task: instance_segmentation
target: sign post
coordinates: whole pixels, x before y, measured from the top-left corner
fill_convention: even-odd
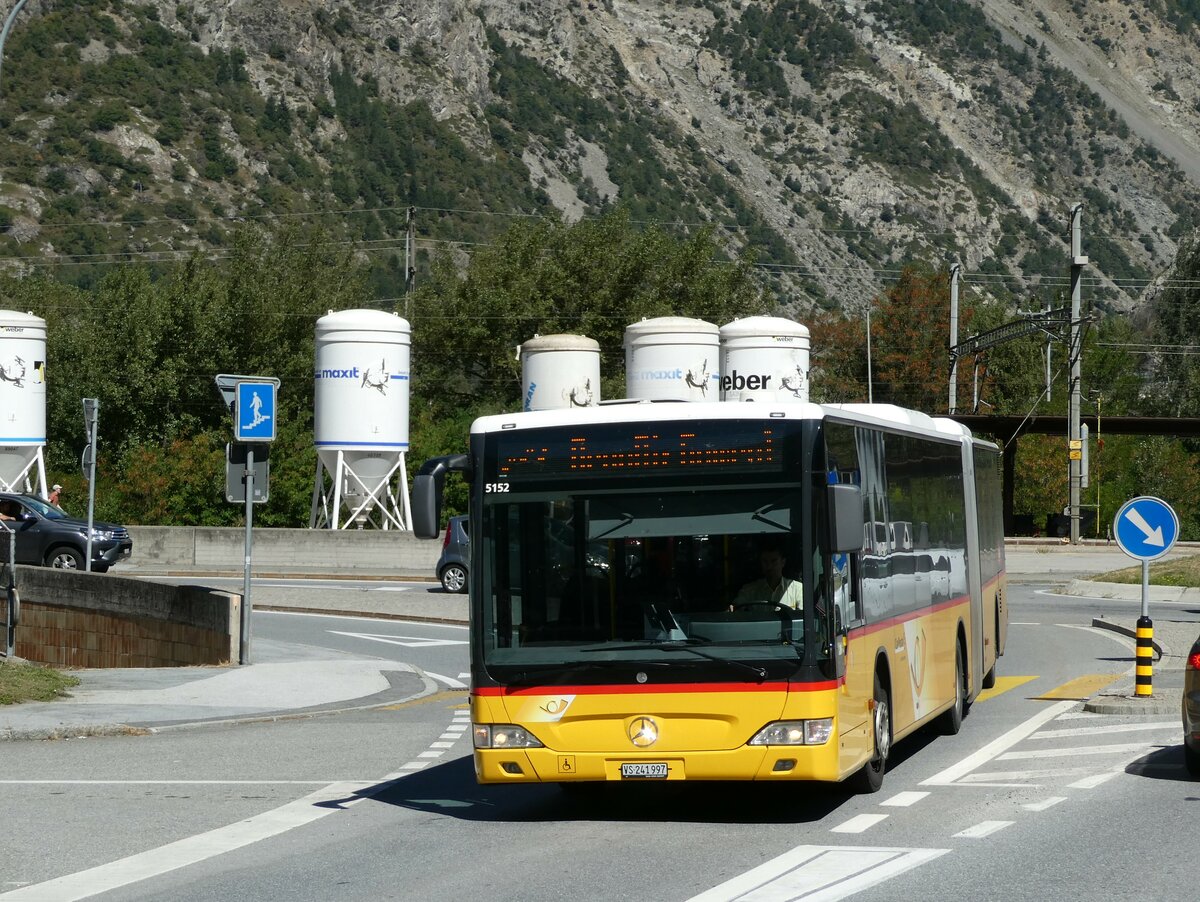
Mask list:
[[[256,499],[255,486],[255,446],[263,443],[266,449],[276,436],[276,398],[279,380],[272,377],[258,377],[221,374],[216,377],[216,383],[224,401],[233,414],[235,442],[245,449],[244,493],[245,511],[245,543],[239,664],[250,664],[251,616],[252,612],[251,582],[253,505]],[[266,499],[266,486],[261,489],[262,500]]]
[[[87,443],[81,461],[82,474],[88,483],[88,505],[85,571],[90,572],[92,568],[92,539],[94,518],[96,446],[97,442],[99,399],[83,398],[82,403]]]
[[[1118,511],[1113,522],[1113,534],[1121,551],[1142,562],[1142,600],[1141,615],[1137,623],[1137,634],[1135,694],[1138,698],[1152,696],[1153,623],[1149,616],[1149,563],[1162,557],[1171,550],[1178,538],[1180,529],[1177,515],[1171,506],[1157,497],[1140,496],[1127,501]]]

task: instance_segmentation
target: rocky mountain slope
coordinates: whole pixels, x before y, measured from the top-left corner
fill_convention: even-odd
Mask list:
[[[753,249],[772,289],[798,314],[815,305],[858,310],[908,262],[961,263],[969,286],[1041,305],[1066,287],[1068,211],[1082,201],[1089,297],[1104,309],[1129,310],[1173,260],[1180,238],[1192,232],[1200,187],[1200,40],[1191,3],[1174,0],[838,0],[358,0],[211,0],[135,2],[33,0],[19,16],[5,50],[0,118],[0,253],[13,265],[86,281],[96,264],[123,259],[158,260],[225,242],[238,221],[251,217],[320,218],[376,261],[381,295],[396,291],[407,207],[414,206],[421,254],[494,235],[511,214],[557,211],[571,219],[623,202],[638,219],[718,227],[731,250]]]

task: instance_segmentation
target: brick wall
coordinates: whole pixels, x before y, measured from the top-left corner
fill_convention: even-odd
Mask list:
[[[15,634],[17,655],[28,660],[64,667],[152,667],[231,663],[239,660],[240,596],[196,587],[175,587],[107,575],[18,566],[18,585],[21,598],[21,613]]]

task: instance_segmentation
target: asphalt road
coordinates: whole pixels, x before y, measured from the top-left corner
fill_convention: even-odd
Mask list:
[[[1012,585],[1009,594],[1013,622],[997,695],[977,702],[958,736],[917,735],[899,744],[882,793],[850,797],[838,788],[686,785],[618,787],[627,791],[575,799],[553,787],[479,787],[473,779],[463,690],[451,690],[402,707],[293,721],[204,728],[153,735],[14,744],[6,746],[0,808],[8,819],[0,850],[0,898],[221,899],[449,899],[480,894],[518,899],[734,899],[759,886],[765,899],[1003,898],[1007,899],[1184,898],[1180,862],[1190,861],[1194,788],[1183,772],[1178,718],[1084,715],[1079,702],[1046,697],[1077,678],[1128,673],[1133,657],[1129,639],[1090,627],[1092,616],[1127,614],[1128,603],[1039,594],[1039,586]],[[411,662],[453,681],[466,671],[465,632],[443,625],[258,613],[255,634],[280,641],[304,641]],[[1175,605],[1170,615],[1197,619],[1195,606]]]

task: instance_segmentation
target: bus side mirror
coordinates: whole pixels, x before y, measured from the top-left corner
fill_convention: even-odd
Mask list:
[[[836,484],[827,486],[830,517],[830,553],[857,553],[863,550],[864,523],[861,493],[857,486],[845,484]]]
[[[439,528],[442,503],[442,487],[434,475],[419,474],[414,477],[411,496],[413,527],[414,534],[419,538],[428,539],[436,538],[440,532]]]
[[[433,458],[424,463],[414,478],[411,495],[413,533],[419,538],[434,539],[441,535],[441,515],[445,474],[449,471],[465,471],[467,467],[467,456],[459,454]]]

